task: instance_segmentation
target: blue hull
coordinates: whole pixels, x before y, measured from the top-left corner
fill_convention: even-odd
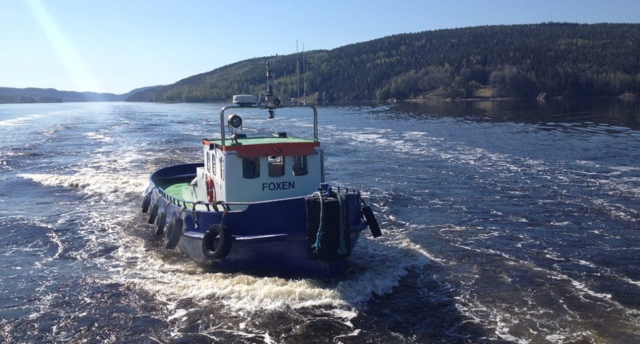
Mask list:
[[[193,261],[225,271],[250,271],[258,273],[275,273],[285,275],[321,275],[328,276],[340,273],[345,265],[344,258],[349,255],[356,243],[362,230],[369,226],[362,216],[360,193],[352,191],[340,193],[342,202],[346,210],[345,219],[347,223],[347,253],[330,261],[313,260],[313,256],[309,260],[310,244],[315,240],[315,236],[310,237],[308,229],[308,207],[306,197],[300,197],[259,202],[226,204],[227,212],[219,205],[208,204],[190,202],[171,196],[164,191],[168,184],[190,181],[196,176],[196,168],[202,164],[184,164],[161,169],[152,174],[146,194],[150,200],[151,216],[158,217],[160,213],[167,217],[165,223],[170,224],[172,219],[182,219],[179,233],[167,228],[162,234],[165,238],[165,244],[169,243],[172,235],[177,248],[186,254]],[[230,248],[223,258],[207,255],[203,244],[206,232],[220,223],[230,231]],[[336,195],[331,190],[324,195]]]

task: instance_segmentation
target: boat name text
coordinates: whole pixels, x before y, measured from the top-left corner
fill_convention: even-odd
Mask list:
[[[262,191],[269,191],[284,190],[295,189],[295,182],[293,181],[285,181],[283,182],[278,182],[262,183]]]

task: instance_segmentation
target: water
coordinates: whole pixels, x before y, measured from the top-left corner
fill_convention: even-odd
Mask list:
[[[345,274],[334,279],[285,279],[277,277],[222,273],[195,265],[176,252],[163,251],[151,238],[152,229],[139,210],[148,173],[162,166],[200,160],[200,139],[214,135],[221,104],[163,104],[87,103],[0,105],[0,342],[263,343],[422,343],[439,342],[462,343],[611,343],[640,341],[640,169],[640,107],[637,102],[601,100],[586,102],[442,102],[388,106],[320,107],[320,137],[326,151],[327,180],[360,189],[378,216],[385,235],[373,240],[368,233],[356,246]],[[275,120],[260,120],[270,130],[285,122],[290,133],[310,133],[309,119],[280,109]],[[244,126],[251,133],[260,129]]]

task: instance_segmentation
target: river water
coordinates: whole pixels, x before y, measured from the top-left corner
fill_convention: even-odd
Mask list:
[[[177,252],[164,250],[151,238],[153,230],[139,210],[148,174],[161,166],[200,161],[200,139],[215,136],[221,104],[79,103],[0,105],[0,342],[181,343],[625,343],[640,342],[640,103],[612,99],[584,101],[431,102],[422,104],[319,107],[320,138],[325,149],[327,181],[360,189],[378,216],[384,235],[374,240],[368,233],[358,242],[344,274],[333,279],[285,278],[237,273],[228,274],[196,265]],[[260,120],[259,126],[298,135],[310,132],[309,118],[281,108],[275,120]],[[244,126],[249,133],[263,129]]]

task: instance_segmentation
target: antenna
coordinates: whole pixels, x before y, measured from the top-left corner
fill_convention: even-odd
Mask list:
[[[304,44],[303,42],[302,55],[302,65],[303,83],[303,99],[307,100],[306,99],[306,79],[305,60],[304,55],[305,47],[304,49]]]
[[[274,109],[280,106],[281,103],[279,99],[274,95],[273,91],[273,87],[271,81],[273,77],[273,73],[269,66],[269,62],[267,60],[266,64],[266,71],[267,91],[264,97],[269,114],[269,118],[274,118],[275,114]]]
[[[299,101],[300,95],[299,82],[300,84],[300,76],[299,59],[298,44],[298,40],[296,40],[296,81],[297,97],[296,101]]]
[[[273,94],[273,87],[271,83],[272,77],[273,77],[273,73],[270,68],[269,66],[269,62],[266,62],[266,86],[267,88],[266,97],[271,97]],[[267,98],[267,102],[269,99],[270,98]]]

